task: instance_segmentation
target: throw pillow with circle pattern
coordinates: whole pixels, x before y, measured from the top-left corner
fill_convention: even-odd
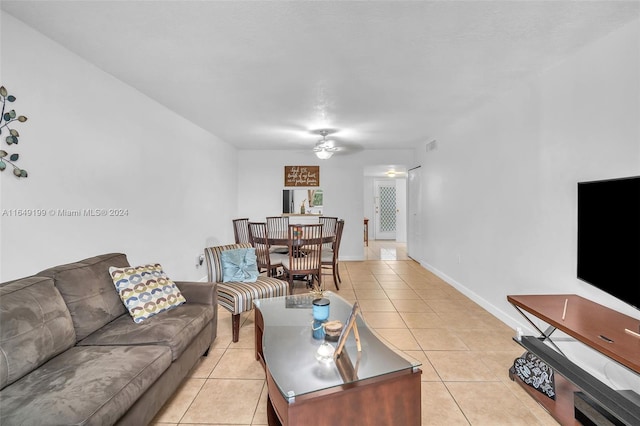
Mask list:
[[[178,306],[186,302],[179,289],[173,281],[167,277],[160,264],[148,264],[134,267],[110,267],[109,272],[120,297],[135,322],[139,323],[153,316]]]

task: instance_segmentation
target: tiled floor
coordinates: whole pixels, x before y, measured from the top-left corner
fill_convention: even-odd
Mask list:
[[[522,354],[522,349],[512,341],[513,331],[445,282],[406,257],[404,245],[392,242],[370,241],[365,262],[341,262],[342,283],[338,293],[350,301],[358,300],[366,322],[394,346],[422,362],[422,425],[558,425],[555,421],[517,385],[509,380],[507,372],[514,358]],[[155,419],[154,425],[266,425],[266,389],[263,369],[254,357],[254,331],[253,312],[243,316],[239,343],[231,343],[231,318],[227,311],[220,309],[218,336],[209,353]],[[334,289],[331,278],[328,274],[325,278],[328,289]]]

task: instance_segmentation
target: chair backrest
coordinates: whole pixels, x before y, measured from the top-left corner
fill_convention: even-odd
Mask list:
[[[251,248],[250,244],[247,243],[243,244],[232,244],[205,248],[205,258],[207,266],[208,282],[223,282],[223,272],[220,255],[221,251],[243,248]]]
[[[339,218],[335,217],[319,216],[319,223],[323,224],[323,236],[337,236],[337,224]],[[333,249],[334,243],[327,243],[323,244],[323,249]]]
[[[289,223],[289,217],[287,216],[281,217],[283,216],[272,216],[270,217],[266,217],[266,223],[268,235],[287,235]]]
[[[243,244],[250,243],[249,230],[248,226],[249,220],[248,218],[233,219],[234,235],[236,244]]]
[[[311,273],[319,274],[321,266],[322,232],[323,224],[301,224],[299,225],[289,225],[288,243],[290,272]]]
[[[249,233],[251,244],[256,250],[257,263],[259,269],[265,268],[269,270],[271,266],[269,251],[269,243],[267,237],[267,227],[265,222],[249,222]]]
[[[324,225],[323,230],[324,235],[335,235],[337,228],[338,217],[334,217],[320,216],[319,219],[319,223],[323,224]]]
[[[333,248],[333,255],[334,259],[338,259],[341,240],[342,235],[344,226],[344,220],[341,219],[337,221],[336,234],[335,240]]]

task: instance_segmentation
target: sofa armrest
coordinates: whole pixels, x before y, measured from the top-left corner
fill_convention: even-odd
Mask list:
[[[193,303],[206,304],[215,307],[217,304],[217,284],[212,282],[175,281],[175,282],[183,296],[188,303]]]

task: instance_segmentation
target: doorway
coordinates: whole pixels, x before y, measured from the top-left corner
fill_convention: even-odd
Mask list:
[[[374,240],[396,240],[397,220],[398,209],[396,205],[397,201],[396,186],[395,180],[376,180],[374,183],[374,207],[375,211],[374,226]]]
[[[404,244],[407,240],[407,180],[406,167],[398,165],[379,165],[375,166],[364,166],[364,218],[369,219],[368,233],[369,241],[391,241]]]

